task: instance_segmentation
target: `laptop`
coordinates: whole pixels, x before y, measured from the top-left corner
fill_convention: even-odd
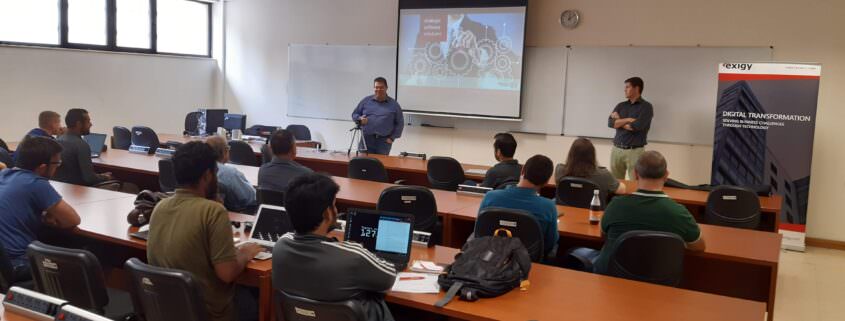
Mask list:
[[[265,249],[254,258],[262,260],[268,259],[272,257],[272,250],[276,242],[285,234],[294,231],[292,224],[284,207],[262,204],[258,209],[249,239],[245,242],[253,242]]]
[[[349,209],[346,220],[345,235],[345,240],[359,243],[365,248],[379,257],[394,264],[398,272],[407,267],[409,261],[413,234],[414,216],[409,214],[361,209]]]
[[[100,155],[104,147],[107,135],[103,134],[93,133],[88,134],[82,137],[85,142],[89,145],[91,153],[91,158],[96,158],[100,157]]]

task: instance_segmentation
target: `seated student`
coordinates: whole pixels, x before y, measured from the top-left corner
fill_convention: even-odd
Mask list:
[[[150,264],[167,268],[179,269],[191,272],[200,285],[206,305],[212,320],[236,320],[235,308],[233,302],[236,290],[233,283],[242,272],[248,263],[261,249],[257,244],[247,243],[238,248],[233,245],[233,234],[228,213],[221,203],[215,202],[217,189],[217,178],[215,174],[217,166],[217,156],[210,146],[202,142],[195,141],[184,144],[177,149],[172,158],[178,187],[174,195],[159,202],[154,209],[150,223],[147,247],[147,257]],[[239,313],[240,317],[257,317]]]
[[[67,126],[66,132],[57,139],[62,146],[62,161],[63,165],[57,171],[54,179],[60,181],[72,184],[90,186],[96,185],[112,179],[111,173],[98,174],[94,172],[90,154],[91,154],[90,146],[83,140],[81,136],[90,134],[90,129],[92,125],[91,119],[89,113],[83,109],[70,109],[65,116],[65,122]]]
[[[705,242],[700,233],[699,227],[691,214],[684,206],[677,203],[662,192],[664,184],[669,174],[665,158],[659,153],[655,151],[646,151],[639,158],[635,166],[634,173],[637,180],[638,190],[631,195],[615,197],[608,205],[601,220],[601,229],[606,238],[604,249],[609,247],[620,236],[624,233],[633,230],[644,230],[668,232],[677,234],[687,242],[687,249],[695,251],[703,251],[705,247]],[[606,273],[609,258],[604,250],[599,255],[594,265],[594,270],[599,273]]]
[[[40,127],[30,130],[25,136],[33,136],[46,137],[53,138],[53,136],[57,136],[64,133],[64,129],[61,125],[61,117],[58,113],[51,111],[44,111],[39,114],[38,121]]]
[[[240,211],[256,205],[256,192],[243,173],[239,171],[234,167],[226,164],[229,160],[229,147],[227,142],[222,136],[212,136],[205,141],[215,152],[217,156],[217,176],[220,192],[223,196],[223,203],[226,208],[231,211]]]
[[[276,244],[273,250],[272,275],[273,287],[289,294],[320,301],[338,301],[355,299],[363,305],[368,321],[394,320],[384,300],[384,293],[390,290],[395,281],[396,273],[394,266],[376,256],[357,243],[345,242],[328,236],[336,222],[338,212],[335,206],[335,199],[340,187],[329,177],[320,174],[308,173],[292,179],[284,200],[295,233],[285,234]]]
[[[517,143],[514,137],[509,133],[499,133],[494,136],[494,156],[498,163],[487,171],[481,186],[485,187],[496,188],[502,184],[509,181],[515,181],[519,180],[520,174],[522,167],[513,157],[516,151]]]
[[[575,177],[586,178],[594,183],[609,194],[622,194],[626,191],[626,186],[618,180],[604,167],[597,166],[595,147],[588,138],[579,138],[575,140],[570,148],[565,164],[557,164],[555,171],[555,181],[557,185],[563,177]]]
[[[547,254],[554,254],[559,236],[558,232],[557,209],[553,200],[541,196],[537,193],[548,181],[552,174],[553,163],[548,157],[541,155],[536,155],[528,159],[522,169],[522,176],[519,182],[515,187],[499,190],[494,190],[486,193],[480,205],[480,210],[489,207],[497,207],[522,210],[528,211],[536,217],[543,233],[544,245]]]
[[[271,161],[262,165],[259,170],[258,177],[258,188],[284,192],[287,190],[288,182],[295,177],[304,174],[313,172],[312,170],[294,161],[296,154],[295,138],[292,132],[284,129],[279,129],[273,133],[269,141],[271,151],[274,155]]]
[[[30,278],[29,262],[26,256],[27,246],[36,238],[43,225],[59,228],[70,228],[80,224],[80,218],[75,210],[67,204],[51,185],[48,180],[62,163],[60,159],[61,147],[55,140],[42,137],[31,137],[23,140],[17,147],[17,167],[0,171],[0,241],[11,262],[16,281],[26,280]]]

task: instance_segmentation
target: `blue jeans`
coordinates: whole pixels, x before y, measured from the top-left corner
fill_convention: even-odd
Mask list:
[[[374,134],[364,134],[363,137],[367,147],[367,152],[371,154],[378,154],[389,155],[392,145],[387,142],[388,137],[381,137]],[[363,144],[359,145],[359,150],[363,150]]]

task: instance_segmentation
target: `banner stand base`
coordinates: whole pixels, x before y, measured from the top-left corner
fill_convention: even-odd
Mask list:
[[[805,252],[806,247],[805,244],[805,240],[806,234],[802,232],[791,231],[782,229],[778,231],[783,237],[781,249],[801,252]]]

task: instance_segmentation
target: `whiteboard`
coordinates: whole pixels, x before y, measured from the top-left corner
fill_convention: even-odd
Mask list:
[[[768,47],[573,47],[569,50],[564,104],[565,108],[563,131],[564,135],[613,138],[615,131],[607,126],[607,118],[617,104],[624,100],[624,80],[634,75],[644,79],[643,97],[654,105],[654,115],[648,137],[649,141],[712,145],[718,80],[718,64],[727,61],[771,61],[772,49]]]
[[[395,64],[396,51],[395,46],[339,45],[325,45],[291,44],[288,48],[289,70],[287,116],[342,120],[351,120],[351,113],[363,97],[373,94],[373,79],[381,75],[387,79],[389,88],[395,88]]]

